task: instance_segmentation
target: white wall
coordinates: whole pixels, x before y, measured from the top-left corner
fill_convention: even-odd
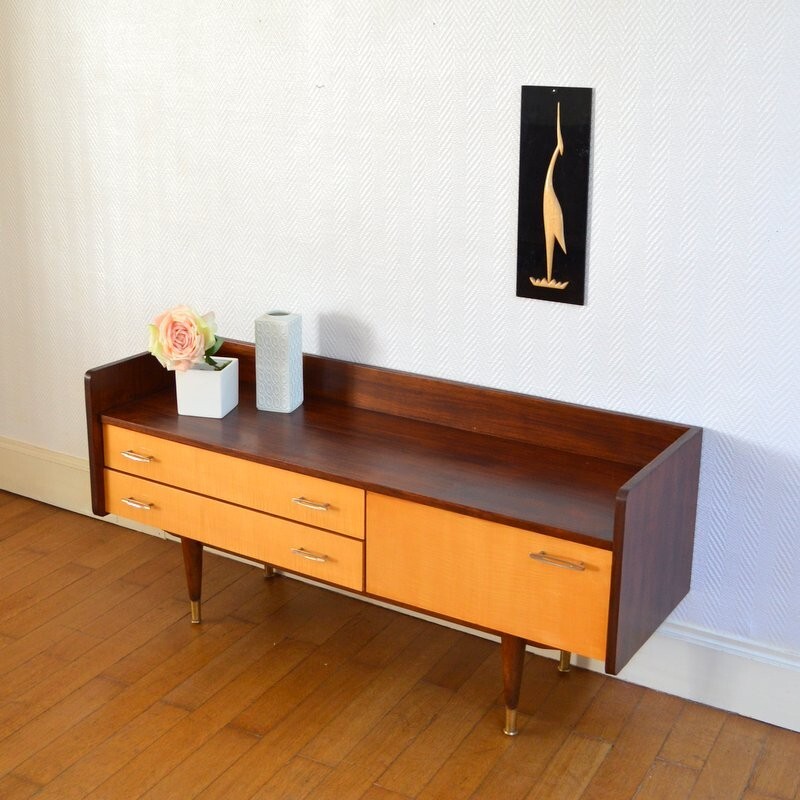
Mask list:
[[[180,301],[216,311],[222,334],[251,340],[253,318],[275,306],[303,313],[306,351],[701,425],[706,428],[693,589],[671,622],[788,663],[800,664],[800,601],[795,567],[800,561],[800,349],[796,343],[800,297],[800,160],[797,156],[800,6],[788,0],[575,3],[358,0],[251,1],[0,0],[0,315],[3,339],[0,386],[0,437],[75,457],[85,457],[82,376],[85,369],[145,348],[145,325],[156,313]],[[514,297],[520,90],[524,83],[595,88],[587,306],[577,307]]]

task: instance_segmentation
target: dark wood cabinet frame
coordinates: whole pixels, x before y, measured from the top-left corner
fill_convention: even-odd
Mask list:
[[[255,410],[255,357],[253,344],[228,340],[220,353],[240,359],[240,405],[221,420],[179,416],[175,411],[174,377],[146,352],[87,372],[85,382],[93,512],[105,516],[103,422],[213,451],[612,551],[612,573],[605,670],[616,675],[689,591],[703,429],[306,354],[303,359],[305,403],[290,415]],[[501,637],[506,707],[517,708],[525,641],[496,630]],[[202,546],[185,539],[184,552],[191,601],[199,601]]]

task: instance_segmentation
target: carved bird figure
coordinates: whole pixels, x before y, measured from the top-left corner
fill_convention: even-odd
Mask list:
[[[554,244],[557,240],[565,255],[567,251],[565,242],[563,213],[553,186],[553,177],[556,159],[565,152],[560,125],[560,101],[557,105],[557,123],[556,127],[557,141],[556,146],[551,157],[546,175],[543,194],[543,214],[546,255],[547,279],[549,284],[552,280],[552,268]]]

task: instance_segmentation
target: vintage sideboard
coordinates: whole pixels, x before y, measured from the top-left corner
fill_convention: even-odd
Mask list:
[[[173,375],[146,353],[88,371],[85,381],[93,509],[98,516],[111,513],[168,531],[181,538],[193,622],[199,622],[204,544],[264,563],[268,571],[277,569],[500,635],[507,734],[517,733],[516,714],[526,642],[561,651],[561,669],[568,668],[570,652],[605,661],[606,672],[616,674],[686,595],[690,583],[702,429],[311,355],[304,355],[304,404],[289,415],[256,410],[254,346],[229,340],[220,352],[240,359],[240,403],[222,420],[177,415]]]

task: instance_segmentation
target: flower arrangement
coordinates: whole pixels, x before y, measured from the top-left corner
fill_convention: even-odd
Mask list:
[[[150,337],[148,350],[166,369],[184,372],[199,364],[207,364],[216,370],[221,370],[228,362],[220,363],[211,358],[222,346],[223,340],[216,336],[216,324],[213,311],[202,315],[185,305],[179,305],[160,314],[148,327]]]

